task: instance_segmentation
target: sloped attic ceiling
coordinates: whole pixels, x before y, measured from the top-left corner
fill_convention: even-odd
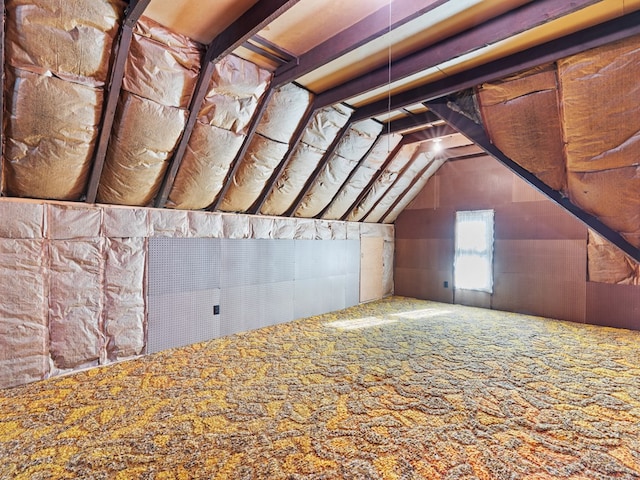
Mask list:
[[[640,122],[637,71],[640,28],[640,0],[525,1],[435,0],[130,0],[9,0],[5,2],[2,195],[9,196],[118,204],[391,223],[445,160],[490,152],[638,260],[640,241],[640,195],[637,141]],[[623,122],[625,129],[603,127]]]

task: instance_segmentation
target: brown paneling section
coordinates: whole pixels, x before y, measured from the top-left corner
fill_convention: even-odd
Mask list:
[[[507,239],[528,239],[541,240],[552,239],[556,240],[569,239],[587,239],[587,228],[580,222],[572,217],[560,207],[548,200],[536,202],[520,202],[496,206],[496,221],[495,232],[496,238]]]
[[[491,308],[492,299],[492,295],[487,292],[468,290],[464,290],[456,289],[454,295],[454,300],[456,304],[489,309]]]
[[[400,268],[414,268],[445,271],[452,269],[452,265],[454,249],[453,239],[396,239],[396,250],[395,265]]]
[[[640,288],[636,286],[610,284],[587,282],[586,287],[586,323],[607,326],[640,330]]]
[[[400,268],[396,266],[395,271],[395,294],[398,295],[418,298],[422,298],[445,303],[453,303],[452,272],[413,268]],[[448,281],[448,288],[444,288],[444,281]]]
[[[396,232],[396,239],[453,238],[452,235],[455,219],[454,208],[450,208],[414,210],[405,210],[395,222]]]

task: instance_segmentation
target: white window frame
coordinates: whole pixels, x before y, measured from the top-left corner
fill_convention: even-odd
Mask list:
[[[493,293],[493,264],[494,242],[494,210],[476,210],[472,211],[457,211],[455,221],[455,238],[454,267],[454,289],[470,290]]]

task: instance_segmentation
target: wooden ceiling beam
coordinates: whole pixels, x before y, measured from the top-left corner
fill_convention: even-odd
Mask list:
[[[238,153],[232,163],[226,177],[223,187],[212,204],[206,210],[213,211],[217,211],[233,182],[233,179],[256,133],[257,128],[265,113],[268,104],[276,90],[269,88],[263,96],[257,109],[249,125],[246,137]]]
[[[125,72],[125,68],[133,35],[133,28],[140,17],[150,2],[150,0],[131,0],[122,25],[114,57],[103,110],[99,136],[97,140],[93,158],[92,168],[85,198],[86,203],[95,203],[99,184],[105,161],[112,128],[115,118],[116,110]]]
[[[443,40],[422,50],[392,62],[391,67],[385,66],[344,83],[319,95],[318,101],[320,106],[346,100],[383,86],[391,82],[395,82],[460,56],[511,37],[525,31],[579,10],[594,3],[599,0],[584,0],[569,2],[559,2],[555,0],[538,0],[523,5],[502,15],[486,21],[472,28]]]
[[[320,67],[402,25],[445,3],[448,0],[433,0],[421,8],[416,9],[414,0],[394,0],[390,5],[381,8],[365,18],[313,48],[293,61],[283,65],[276,70],[274,81],[276,88],[292,81]]]
[[[522,71],[619,40],[640,34],[640,10],[626,15],[548,42],[445,78],[395,95],[388,99],[377,101],[359,108],[354,115],[354,121],[370,118],[381,114],[421,102],[433,100],[459,91],[474,87],[485,82],[497,80]]]
[[[632,245],[617,232],[607,226],[598,219],[574,204],[560,192],[553,189],[533,174],[508,157],[495,146],[491,142],[483,127],[475,123],[465,116],[451,109],[445,98],[427,102],[428,108],[454,128],[508,168],[515,174],[537,189],[582,222],[615,245],[636,261],[640,263],[640,249]]]
[[[311,102],[297,127],[291,140],[289,143],[289,147],[285,156],[276,169],[275,169],[265,187],[256,201],[253,206],[249,209],[248,213],[253,214],[258,214],[267,199],[273,190],[278,181],[281,177],[292,158],[295,150],[299,144],[316,111],[313,101]]]
[[[280,15],[297,3],[300,0],[263,0],[248,10],[235,22],[226,29],[210,43],[203,58],[201,70],[189,106],[189,112],[183,133],[171,159],[160,190],[155,201],[155,207],[161,207],[165,205],[176,178],[177,173],[185,153],[199,113],[205,98],[218,61],[236,49]]]

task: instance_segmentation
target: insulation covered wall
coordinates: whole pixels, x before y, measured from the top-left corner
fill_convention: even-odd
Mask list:
[[[249,123],[270,82],[271,74],[251,63],[233,55],[229,55],[216,64],[206,97],[200,110],[197,121],[168,199],[168,206],[173,208],[196,209],[205,208],[213,202],[222,188],[230,167],[243,144]]]
[[[83,0],[72,2],[41,0],[11,0],[6,3],[6,38],[5,127],[6,141],[3,166],[3,193],[14,196],[76,200],[82,196],[85,190],[101,115],[104,86],[107,82],[111,50],[126,3],[119,0]]]
[[[276,168],[289,150],[289,143],[299,123],[305,114],[312,100],[312,94],[306,90],[293,84],[286,84],[275,91],[272,95],[247,151],[238,168],[231,185],[220,206],[221,210],[231,212],[246,212],[258,198]]]
[[[320,162],[329,147],[352,114],[352,109],[341,104],[326,107],[317,111],[306,129],[291,158],[262,207],[261,212],[270,215],[282,215],[290,208],[304,186],[306,182]]]
[[[199,73],[203,47],[184,36],[169,31],[152,20],[142,16],[135,27],[112,133],[98,190],[98,201],[106,203],[144,206],[151,202],[159,189],[170,158],[184,128],[187,116],[187,110]]]
[[[0,388],[9,387],[92,366],[106,364],[143,354],[146,346],[147,303],[146,280],[149,237],[313,240],[356,240],[362,237],[384,239],[382,286],[377,288],[385,294],[393,294],[393,225],[366,225],[334,221],[238,215],[195,211],[109,206],[2,199],[0,206],[0,287],[4,295],[0,306]]]
[[[295,213],[296,216],[309,218],[317,215],[329,204],[349,175],[371,148],[382,130],[382,124],[374,120],[366,120],[352,125],[336,147],[335,151],[324,167],[304,198]]]
[[[553,188],[566,194],[573,203],[619,233],[634,246],[640,246],[640,157],[637,150],[640,145],[640,118],[636,99],[640,98],[640,88],[637,79],[640,74],[640,35],[632,37],[562,59],[551,65],[540,67],[500,81],[482,85],[478,90],[483,121],[493,142],[510,157]]]
[[[632,285],[640,285],[640,265],[606,240],[593,231],[589,229],[588,246],[588,277],[591,282]]]

